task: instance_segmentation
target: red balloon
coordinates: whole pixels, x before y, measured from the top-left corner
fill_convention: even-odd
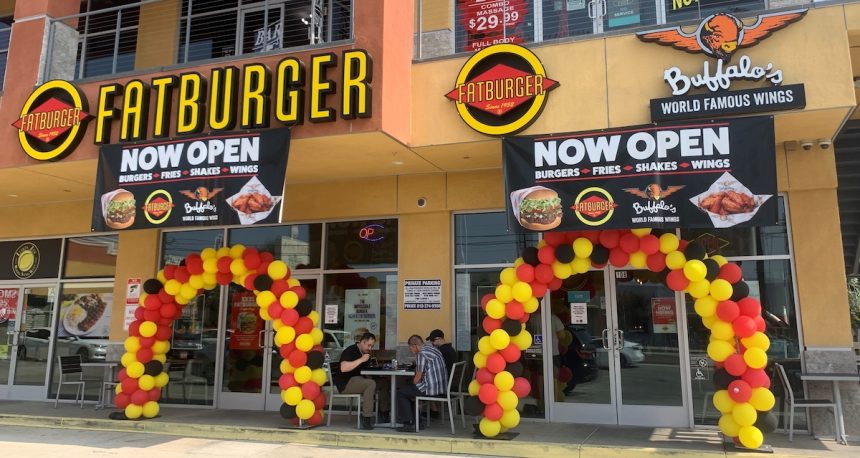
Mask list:
[[[253,273],[246,275],[245,280],[243,286],[250,291],[251,291],[255,290],[254,283],[254,282],[258,275],[259,274]]]
[[[732,326],[735,334],[740,338],[751,337],[756,331],[756,324],[753,318],[743,315],[741,315],[732,322]]]
[[[297,322],[300,317],[298,313],[295,309],[291,308],[285,308],[281,313],[279,318],[285,325],[290,326],[294,326]]]
[[[158,325],[167,326],[171,326],[174,318],[167,318],[161,317],[157,322]]]
[[[305,299],[307,294],[305,289],[301,286],[296,286],[289,289],[292,291],[297,295],[300,300]]]
[[[558,371],[558,375],[557,377],[560,382],[565,383],[571,380],[573,376],[573,375],[570,369],[566,366],[561,366]]]
[[[481,402],[487,405],[492,404],[497,402],[498,396],[498,389],[492,383],[482,384],[479,390],[478,396]]]
[[[169,302],[174,302],[175,297],[166,292],[163,288],[161,288],[158,293],[159,300],[164,303]]]
[[[143,317],[137,318],[137,312],[139,311],[143,314],[143,308],[138,308],[135,314],[137,319],[131,323],[130,323],[128,331],[130,337],[131,336],[140,337],[139,328],[140,325],[143,320]]]
[[[487,359],[486,367],[491,373],[496,374],[505,370],[506,365],[506,361],[499,353],[495,353],[490,355]]]
[[[768,388],[769,390],[771,384],[770,379],[764,369],[755,369],[749,368],[742,376],[742,380],[748,383],[750,387],[754,388],[761,387]]]
[[[597,231],[591,230],[593,231],[582,231],[580,235],[586,238],[594,244],[595,244],[599,243],[600,239],[600,235],[601,231]]]
[[[273,302],[275,303],[270,304],[268,311],[269,315],[274,319],[279,318],[283,312],[284,311],[284,307],[282,307],[278,301]]]
[[[535,279],[540,282],[546,284],[550,283],[554,278],[554,274],[550,265],[546,264],[541,264],[535,267]]]
[[[514,381],[514,386],[512,390],[519,398],[523,398],[527,396],[530,392],[530,385],[529,381],[525,378],[521,377],[517,377]]]
[[[130,396],[125,393],[120,393],[115,395],[114,402],[117,408],[121,409],[125,409],[130,403]]]
[[[518,320],[522,323],[527,323],[530,317],[530,314],[526,313],[524,313],[522,317]]]
[[[553,247],[556,247],[565,242],[566,238],[566,232],[543,232],[543,238],[547,244]]]
[[[484,331],[489,334],[496,330],[501,328],[502,323],[502,319],[495,319],[487,315],[483,320],[482,324]]]
[[[262,261],[259,253],[257,249],[253,247],[246,247],[243,253],[243,259],[244,263],[247,268],[252,270],[257,268]]]
[[[161,396],[161,390],[159,389],[153,389],[148,392],[149,401],[159,401]]]
[[[565,243],[570,244],[571,244],[578,238],[582,235],[581,231],[569,231],[565,232]]]
[[[174,279],[175,273],[178,266],[173,264],[169,264],[165,266],[163,270],[165,278],[169,280],[170,279]]]
[[[288,359],[290,365],[295,368],[299,368],[307,364],[307,354],[302,351],[294,351],[290,353]],[[312,399],[314,397],[305,397],[308,399]]]
[[[599,235],[599,243],[604,247],[610,250],[617,247],[619,243],[621,235],[618,230],[602,230]]]
[[[141,336],[140,338],[139,336],[139,341],[141,348],[151,348],[157,340],[155,336],[147,337],[145,337]]]
[[[535,276],[534,267],[526,263],[524,263],[516,268],[516,275],[519,280],[525,282],[530,283],[534,280]]]
[[[189,281],[190,275],[186,266],[179,266],[175,272],[174,278],[181,283],[185,283]]]
[[[747,371],[748,367],[741,354],[732,354],[725,360],[724,365],[727,372],[732,375],[737,377],[743,375]]]
[[[523,316],[525,312],[522,304],[514,300],[506,304],[505,307],[506,316],[511,319],[515,320],[519,320]]]
[[[313,401],[314,405],[317,410],[324,409],[326,406],[326,397],[322,392],[320,395],[313,399]]]
[[[118,373],[118,380],[120,380],[120,381],[125,379],[128,378],[127,372],[126,368],[122,368]]]
[[[161,307],[162,303],[157,294],[153,295],[149,295],[144,299],[143,304],[143,308],[150,310],[155,310]]]
[[[530,283],[532,290],[532,295],[537,298],[542,298],[546,294],[547,288],[546,284],[536,280]]]
[[[681,291],[685,289],[689,284],[689,279],[687,279],[683,272],[684,271],[680,269],[671,271],[667,276],[667,283],[668,287],[674,291]]]
[[[176,304],[172,303],[162,304],[159,310],[160,314],[164,318],[174,319],[178,313],[178,309]]]
[[[757,316],[761,316],[761,305],[758,300],[753,297],[748,296],[738,301],[739,310],[740,314],[753,318]]]
[[[308,381],[302,385],[301,389],[304,399],[314,399],[321,394],[321,390],[320,386],[316,383],[312,381]],[[299,353],[298,351],[293,353]]]
[[[266,251],[264,252],[260,252],[261,261],[265,263],[270,263],[275,260],[274,255],[271,253]]]
[[[272,285],[269,290],[277,297],[280,297],[282,294],[290,289],[288,282],[284,279],[282,279],[273,281]]]
[[[157,328],[156,333],[154,337],[158,340],[165,341],[169,340],[172,334],[172,328],[168,326],[164,325],[158,325]]]
[[[280,347],[279,348],[279,352],[283,359],[288,359],[290,354],[295,350],[295,343],[294,341]]]
[[[684,240],[679,240],[679,244],[678,251],[682,251],[683,252],[689,243],[688,241]]]
[[[766,324],[762,316],[761,315],[753,317],[756,327],[756,331],[764,333],[766,329]]]
[[[124,393],[130,394],[136,392],[139,388],[138,379],[133,378],[129,377],[121,381],[122,391]]]
[[[493,293],[488,293],[481,297],[481,305],[482,309],[486,309],[486,304],[491,300],[495,298],[495,294]]]
[[[562,284],[562,280],[554,277],[548,284],[547,286],[550,291],[554,291],[559,289],[560,288]]]
[[[556,259],[555,254],[555,247],[550,245],[546,245],[538,250],[538,258],[541,263],[549,265],[553,263]]]
[[[306,316],[304,317],[300,317],[297,321],[294,327],[296,334],[296,336],[309,333],[314,327],[312,320]]]
[[[742,271],[740,267],[736,264],[732,262],[728,262],[721,267],[717,278],[723,279],[733,284],[739,282],[742,278]]]
[[[512,363],[518,361],[521,357],[521,350],[514,344],[512,343],[503,349],[499,351],[499,353],[507,363]]]
[[[141,406],[149,401],[149,395],[147,391],[141,390],[140,389],[131,394],[130,399],[131,403],[136,404]]]
[[[229,256],[223,256],[217,260],[217,268],[218,272],[225,273],[231,273],[230,267],[233,259]]]
[[[621,268],[626,266],[629,262],[629,253],[625,252],[621,247],[617,247],[610,250],[609,261],[610,264],[617,268]]]
[[[316,426],[316,425],[320,425],[322,422],[322,412],[321,412],[324,407],[317,407],[317,409],[307,421],[309,425]]]
[[[144,309],[143,314],[145,322],[146,321],[156,321],[161,318],[162,318],[160,311],[156,309]]]
[[[299,385],[294,378],[293,374],[282,374],[279,379],[279,386],[281,390],[285,390],[291,387]]]
[[[631,232],[628,232],[621,236],[619,246],[623,251],[629,254],[636,252],[640,249],[640,239],[636,235]]]
[[[494,374],[489,371],[486,367],[478,369],[476,373],[476,379],[480,385],[489,384],[494,384]]]
[[[140,348],[136,353],[136,357],[139,362],[145,364],[151,361],[153,357],[153,352],[151,348]]]
[[[231,282],[233,277],[232,273],[228,272],[226,273],[222,272],[218,272],[217,274],[216,272],[216,280],[219,285],[229,285]]]
[[[738,304],[730,300],[726,300],[719,303],[716,308],[716,314],[720,320],[724,321],[728,323],[732,323],[739,315],[739,309]]]
[[[256,269],[256,272],[261,275],[267,275],[268,264],[269,265],[271,261],[261,261],[261,262]]]
[[[735,380],[729,384],[728,389],[728,393],[732,400],[738,403],[743,403],[748,402],[751,396],[752,392],[750,385],[746,382],[742,380]]]
[[[654,253],[647,256],[646,260],[646,264],[649,270],[653,272],[659,272],[663,271],[666,267],[666,263],[665,261],[666,255],[658,251]]]
[[[134,317],[135,319],[140,321],[144,321],[144,313],[145,309],[142,307],[137,307],[134,311]]]
[[[483,413],[483,416],[489,420],[493,421],[497,421],[501,418],[504,413],[504,411],[501,406],[497,403],[493,403],[485,406]]]
[[[659,252],[659,239],[655,235],[651,234],[647,234],[641,238],[639,242],[639,249],[645,253],[646,255],[650,255]]]

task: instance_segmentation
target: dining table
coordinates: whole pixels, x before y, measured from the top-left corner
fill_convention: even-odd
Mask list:
[[[81,362],[81,368],[94,367],[99,367],[103,368],[103,373],[100,385],[99,400],[95,407],[97,409],[102,409],[105,405],[105,389],[104,382],[114,382],[115,380],[114,374],[117,368],[121,365],[121,361],[92,361],[90,362]]]
[[[838,423],[835,427],[835,436],[837,441],[843,444],[847,444],[847,435],[845,431],[842,403],[839,387],[839,382],[860,382],[860,373],[810,373],[801,373],[800,379],[804,381],[816,381],[831,382],[832,388],[833,399],[836,406]]]
[[[397,422],[397,417],[396,410],[397,406],[396,399],[396,378],[399,376],[414,376],[416,371],[403,368],[383,368],[376,369],[365,369],[360,372],[361,375],[370,376],[388,376],[390,379],[390,417],[388,422],[378,423],[374,425],[379,427],[398,428],[404,425]]]

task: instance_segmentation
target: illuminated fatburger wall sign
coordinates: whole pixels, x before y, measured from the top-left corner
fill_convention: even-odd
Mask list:
[[[511,44],[501,44],[488,47],[476,53],[468,59],[458,74],[454,88],[445,96],[455,102],[460,117],[473,129],[483,134],[499,136],[517,133],[526,128],[536,120],[545,105],[548,92],[558,86],[558,82],[547,77],[545,69],[538,57],[526,48]]]
[[[207,78],[197,72],[158,76],[147,82],[135,79],[124,84],[108,83],[99,87],[97,104],[93,115],[95,127],[94,144],[110,144],[113,124],[119,123],[119,143],[169,137],[172,128],[175,135],[228,132],[235,129],[258,129],[270,127],[272,119],[284,126],[303,124],[306,119],[313,123],[334,122],[338,111],[342,119],[366,118],[371,116],[372,59],[365,50],[345,50],[340,56],[330,53],[310,56],[309,65],[295,57],[284,57],[273,70],[263,64],[251,63],[240,68],[229,66],[213,68]],[[72,151],[83,134],[88,116],[86,98],[67,81],[52,81],[39,87],[29,98],[22,110],[21,117],[15,124],[23,147],[27,154],[39,160],[57,159]],[[330,107],[327,96],[339,94],[339,103]],[[335,69],[340,66],[339,77],[335,76]],[[153,126],[148,125],[149,119],[153,119]]]
[[[748,55],[740,55],[733,65],[732,58],[742,48],[754,46],[770,36],[774,32],[802,19],[808,10],[804,9],[758,16],[753,25],[747,25],[740,19],[728,13],[718,13],[706,17],[691,34],[686,32],[679,26],[653,31],[636,33],[640,40],[668,46],[694,54],[702,53],[716,59],[715,63],[705,60],[701,72],[693,75],[686,74],[676,65],[664,71],[664,79],[671,89],[673,97],[651,100],[651,113],[653,121],[712,117],[722,115],[761,112],[792,109],[805,107],[805,92],[803,84],[781,85],[784,79],[783,72],[771,63],[755,65]],[[767,81],[771,87],[726,92],[734,81]],[[705,88],[709,93],[685,96],[690,90]]]

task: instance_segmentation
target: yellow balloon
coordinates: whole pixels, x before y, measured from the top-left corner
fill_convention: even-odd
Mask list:
[[[320,368],[318,369],[313,369],[311,377],[311,381],[321,386],[325,385],[327,382],[327,375],[325,369]]]
[[[629,259],[629,263],[632,267],[637,268],[643,268],[647,266],[647,256],[644,252],[640,251],[636,251],[630,255]]]
[[[144,374],[139,378],[138,383],[140,389],[145,391],[149,391],[155,387],[155,379],[153,376]]]
[[[650,228],[639,228],[635,229],[631,229],[631,232],[638,237],[642,237],[651,233],[652,229]]]
[[[533,313],[538,310],[539,305],[539,301],[537,298],[533,297],[528,300],[527,301],[522,303],[525,312],[528,313]]]
[[[512,287],[512,295],[515,300],[521,303],[525,302],[532,297],[532,289],[529,284],[524,282],[518,281]]]
[[[659,238],[659,248],[660,252],[667,255],[678,250],[679,244],[679,240],[675,234],[669,233],[663,233]]]
[[[302,351],[307,352],[311,350],[314,345],[313,338],[308,334],[303,334],[298,336],[297,336],[295,340],[296,344],[296,348]]]
[[[708,343],[707,352],[708,356],[716,362],[724,362],[729,356],[735,352],[735,349],[732,345],[725,341],[720,340],[716,340]]]
[[[230,265],[230,270],[233,275],[242,275],[246,273],[248,269],[245,265],[243,258],[233,259]]]
[[[131,364],[126,368],[126,372],[129,377],[137,379],[141,377],[145,371],[145,366],[141,363],[136,361]]]
[[[280,304],[285,308],[295,308],[299,300],[298,296],[295,292],[291,291],[287,291],[282,293],[279,300]]]
[[[286,325],[279,319],[273,319],[272,322],[272,327],[276,333],[279,329],[280,329]]]
[[[167,341],[157,341],[152,345],[152,350],[155,355],[164,355],[169,351],[170,347],[170,343]]]
[[[479,392],[480,386],[480,385],[477,380],[473,380],[469,383],[468,390],[470,396],[477,396]]]
[[[525,262],[521,256],[514,261],[514,268],[515,268],[525,263]]]
[[[499,277],[502,284],[511,286],[518,281],[518,277],[517,277],[515,268],[509,267],[502,270]]]
[[[307,383],[311,378],[312,374],[312,370],[307,366],[303,366],[298,368],[297,368],[293,375],[294,375],[295,381],[301,384]]]
[[[700,281],[705,279],[707,274],[707,268],[703,262],[697,259],[693,259],[687,261],[684,265],[683,269],[685,277],[692,282]]]
[[[526,329],[522,329],[520,333],[515,336],[511,338],[512,342],[522,351],[524,351],[529,348],[532,344],[532,336]]]
[[[190,276],[188,281],[188,285],[196,291],[204,287],[205,284],[202,275],[196,274]]]
[[[261,307],[268,307],[277,300],[273,292],[266,290],[268,291],[263,291],[259,293],[256,297],[256,303]]]
[[[547,244],[546,240],[542,239],[537,243],[536,248],[540,249],[541,248],[544,246],[548,245]]]
[[[274,280],[278,280],[282,279],[286,277],[288,272],[288,267],[283,261],[279,260],[275,260],[270,263],[267,270],[268,275]]]
[[[731,398],[727,390],[719,390],[714,393],[713,398],[713,403],[717,410],[724,414],[730,414],[734,408],[735,402]]]
[[[300,286],[300,281],[294,278],[289,278],[287,281],[287,283],[289,288],[293,288],[297,286]]]
[[[721,432],[728,437],[737,437],[739,432],[740,427],[735,421],[731,414],[725,414],[720,417],[718,425]]]
[[[125,352],[121,357],[121,363],[123,367],[127,367],[131,364],[137,361],[136,356],[136,354],[131,352]]]
[[[153,418],[157,416],[160,410],[158,402],[154,401],[147,401],[143,406],[141,411],[142,415],[146,418]]]
[[[155,354],[154,352],[153,356],[153,360],[155,360],[160,362],[163,364],[167,363],[166,362],[166,355],[164,354]]]
[[[125,416],[129,419],[135,419],[140,418],[143,412],[142,407],[136,404],[129,403],[125,409]]]
[[[473,362],[476,368],[480,369],[485,367],[486,365],[487,359],[487,355],[486,355],[482,353],[475,353],[473,356]]]
[[[299,418],[303,420],[307,420],[311,418],[315,411],[315,407],[314,403],[310,400],[305,399],[300,401],[296,407],[296,413]]]
[[[182,285],[179,281],[175,279],[171,279],[166,282],[164,286],[164,290],[169,294],[175,296],[179,293]]]
[[[241,244],[237,244],[229,248],[229,256],[235,259],[240,258],[241,258],[245,249],[245,246]]]
[[[688,291],[691,296],[697,299],[710,295],[710,283],[708,280],[692,281],[688,287]]]
[[[509,345],[511,340],[510,337],[506,331],[502,329],[495,329],[490,335],[490,342],[493,348],[497,350],[501,350],[505,348]]]
[[[266,321],[270,321],[273,319],[272,318],[268,311],[268,307],[260,307],[259,312],[258,312],[261,319],[265,320]]]
[[[211,259],[216,259],[216,251],[214,248],[208,247],[204,249],[203,249],[200,254],[201,258],[205,261]]]
[[[711,259],[717,262],[717,264],[721,267],[727,263],[728,262],[726,258],[720,255],[714,255],[709,257],[709,259]]]
[[[310,319],[314,326],[318,326],[319,324],[319,317],[320,319],[319,313],[315,310],[313,310],[306,316]]]
[[[276,331],[274,340],[279,347],[291,343],[296,337],[295,333],[295,329],[291,326],[284,326]]]
[[[717,279],[711,282],[710,289],[710,294],[718,301],[723,301],[727,300],[731,298],[733,292],[733,288],[731,284],[727,281],[723,279]]]
[[[555,277],[563,280],[571,276],[573,272],[571,267],[569,263],[562,263],[558,261],[554,261],[551,266],[553,273]]]
[[[323,342],[324,334],[322,330],[318,328],[313,328],[309,333],[312,339],[314,345],[319,345]]]
[[[495,375],[494,380],[494,384],[500,392],[510,391],[514,385],[514,377],[510,372],[506,371],[502,371]]]
[[[495,350],[491,344],[489,336],[484,336],[479,339],[478,344],[478,351],[483,354],[488,356],[494,352]]]
[[[712,324],[711,328],[712,336],[716,339],[722,340],[726,340],[732,339],[735,335],[731,324],[718,319]]]
[[[497,436],[500,432],[501,425],[500,425],[499,421],[493,421],[483,417],[480,421],[479,426],[480,431],[484,436],[489,438]]]
[[[163,269],[162,269],[158,271],[156,275],[156,278],[162,285],[166,283],[167,280],[164,274],[164,273]]]
[[[486,308],[486,312],[489,317],[496,319],[500,319],[505,316],[505,304],[497,299],[492,299],[487,302]]]
[[[197,289],[193,287],[190,284],[186,283],[181,285],[179,295],[189,299],[192,299],[197,296]]]
[[[573,272],[579,274],[588,272],[591,267],[591,262],[589,258],[576,257],[570,264]]]
[[[666,262],[667,266],[672,270],[676,270],[681,269],[685,266],[686,262],[686,258],[682,251],[675,251],[669,252],[666,257]]]
[[[287,404],[292,406],[296,406],[302,399],[302,395],[301,388],[297,386],[293,386],[281,392],[281,396],[283,401]]]
[[[214,274],[218,272],[217,259],[213,258],[208,259],[204,260],[203,265],[204,273],[210,273]]]
[[[576,257],[581,258],[589,258],[593,251],[593,244],[588,238],[580,237],[575,239],[573,243],[573,249]]]
[[[217,249],[216,254],[216,258],[220,258],[231,255],[230,254],[230,247],[221,247]]]
[[[513,298],[511,289],[512,288],[508,285],[503,284],[496,287],[495,292],[495,296],[500,302],[506,303],[510,302]]]
[[[169,380],[169,376],[166,372],[162,372],[154,377],[155,381],[155,386],[158,388],[162,388],[168,384]]]
[[[750,403],[746,402],[744,403],[736,403],[733,409],[732,414],[734,420],[740,427],[753,425],[757,419],[757,414],[755,408]]]
[[[703,325],[704,326],[708,329],[711,329],[713,323],[717,321],[718,319],[715,315],[711,315],[706,317],[702,317],[702,321]]]
[[[279,367],[282,374],[293,373],[294,373],[296,369],[290,365],[288,359],[283,359],[280,363]]]
[[[517,408],[518,403],[518,399],[515,393],[511,391],[501,391],[498,396],[497,402],[504,411],[513,410]]]
[[[499,422],[503,428],[513,428],[517,427],[520,421],[520,416],[519,412],[515,409],[505,410]]]
[[[752,393],[749,402],[757,411],[761,411],[763,412],[771,410],[775,404],[775,398],[772,392],[766,388],[762,387],[752,388]]]
[[[141,347],[140,342],[138,337],[134,336],[128,336],[124,342],[124,346],[127,352],[133,353],[138,351]],[[155,325],[154,323],[150,322],[144,322],[143,324],[149,323]]]
[[[769,350],[770,343],[769,338],[765,334],[760,332],[756,332],[751,336],[741,339],[742,344],[747,348],[759,348],[765,351]]]
[[[744,426],[739,429],[738,436],[742,445],[747,448],[752,449],[758,449],[763,443],[763,434],[756,426]]]
[[[212,272],[205,272],[201,275],[204,282],[204,287],[208,290],[212,290],[216,284],[217,286],[217,278],[216,273]]]
[[[718,302],[714,298],[709,295],[698,299],[695,302],[694,308],[697,314],[702,317],[713,316],[715,313]]]
[[[760,369],[764,368],[767,364],[767,355],[765,351],[759,348],[747,348],[743,355],[743,359],[750,368],[756,369]]]

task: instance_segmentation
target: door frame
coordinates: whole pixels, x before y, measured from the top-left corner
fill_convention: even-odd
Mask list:
[[[236,34],[236,55],[240,56],[245,54],[244,49],[245,20],[247,14],[257,12],[262,12],[266,18],[270,11],[279,10],[280,14],[281,36],[281,46],[283,47],[284,20],[285,10],[285,1],[273,1],[266,4],[260,2],[239,8],[239,18]],[[270,25],[267,19],[264,24],[267,33]]]

